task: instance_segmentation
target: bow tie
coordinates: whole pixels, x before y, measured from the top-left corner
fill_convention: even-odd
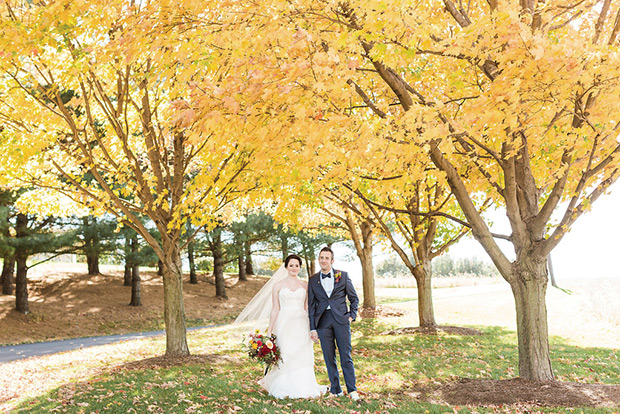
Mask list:
[[[321,277],[322,279],[326,278],[330,278],[331,277],[331,273],[325,274],[321,273]]]

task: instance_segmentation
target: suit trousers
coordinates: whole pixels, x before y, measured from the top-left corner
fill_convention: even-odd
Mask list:
[[[349,393],[356,391],[356,383],[354,366],[351,354],[352,349],[350,323],[344,324],[339,324],[333,317],[331,310],[326,310],[321,317],[317,325],[317,331],[326,365],[331,386],[329,391],[333,394],[338,394],[342,392],[336,360],[336,346],[340,356],[340,362],[346,386]]]

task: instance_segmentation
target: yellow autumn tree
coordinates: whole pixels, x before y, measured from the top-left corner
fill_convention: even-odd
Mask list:
[[[406,171],[407,159],[431,161],[456,198],[474,237],[479,241],[514,292],[517,317],[520,377],[532,380],[549,380],[554,378],[550,360],[546,308],[547,258],[573,224],[618,177],[620,148],[618,140],[617,100],[620,93],[618,41],[620,26],[620,6],[609,1],[513,0],[413,2],[397,0],[358,0],[340,1],[302,0],[285,2],[262,2],[261,9],[272,12],[281,26],[287,26],[288,35],[281,34],[278,47],[270,49],[284,62],[296,61],[298,79],[287,96],[290,114],[307,114],[299,118],[299,140],[337,160],[345,157],[362,159],[366,168],[381,175],[387,161],[372,143],[378,140],[387,148],[399,147],[399,161]],[[514,248],[514,258],[502,251],[479,209],[487,197],[505,211],[512,233],[505,235]],[[333,170],[334,178],[347,172]],[[308,68],[299,70],[302,61]]]
[[[259,183],[258,173],[276,156],[278,132],[267,125],[268,103],[255,107],[270,93],[259,72],[261,56],[250,57],[251,49],[241,53],[239,33],[248,28],[247,22],[235,15],[232,2],[176,2],[167,1],[140,3],[121,1],[72,2],[63,0],[47,4],[10,1],[0,4],[0,30],[2,37],[0,120],[2,126],[0,146],[3,180],[54,189],[89,207],[95,214],[110,212],[121,222],[137,231],[155,251],[164,266],[164,314],[166,333],[166,355],[187,355],[181,271],[181,233],[189,219],[196,229],[210,228],[229,219],[232,204],[242,196],[247,203]],[[139,218],[140,214],[150,218],[161,235],[161,242],[154,238]]]

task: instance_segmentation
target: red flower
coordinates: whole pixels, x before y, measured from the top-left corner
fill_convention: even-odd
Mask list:
[[[341,277],[342,276],[340,271],[337,271],[334,276],[335,280],[335,283],[338,283],[340,281]]]

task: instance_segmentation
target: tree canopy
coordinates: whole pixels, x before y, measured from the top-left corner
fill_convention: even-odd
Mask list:
[[[277,200],[277,215],[284,221],[293,221],[303,206],[321,207],[321,192],[342,186],[380,204],[423,201],[416,188],[441,189],[437,204],[417,202],[422,217],[444,216],[470,229],[516,294],[520,376],[535,380],[552,380],[545,307],[547,257],[577,219],[619,177],[620,146],[616,106],[620,90],[618,42],[620,8],[609,1],[515,0],[416,2],[397,0],[262,0],[258,2],[214,1],[206,5],[190,1],[137,4],[120,1],[78,3],[65,0],[44,5],[6,2],[0,6],[2,42],[0,113],[0,170],[4,180],[55,189],[99,212],[107,211],[141,234],[165,264],[164,281],[177,283],[168,292],[169,353],[186,354],[180,292],[180,236],[188,219],[196,226],[212,227],[235,216],[234,202],[254,205]],[[510,235],[492,234],[482,212],[489,202],[504,209],[510,225]],[[161,242],[153,238],[136,217],[137,212],[150,217],[162,235]],[[497,237],[508,240],[515,250],[514,261],[498,247]],[[383,181],[367,193],[369,179]],[[412,235],[423,231],[412,219]]]

